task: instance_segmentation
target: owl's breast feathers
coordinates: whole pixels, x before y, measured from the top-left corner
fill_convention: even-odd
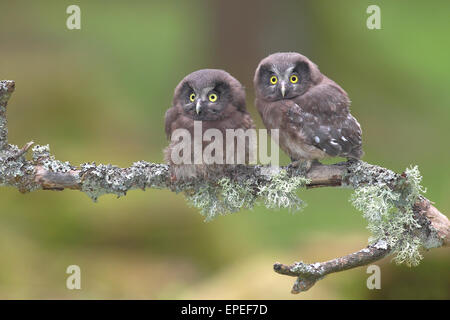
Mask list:
[[[268,102],[257,100],[257,106],[266,127],[271,129],[276,128],[280,129],[280,147],[293,159],[297,160],[304,159],[308,160],[339,156],[359,159],[363,155],[362,146],[362,134],[360,126],[356,119],[350,113],[349,108],[350,102],[345,91],[331,80],[326,78],[323,82],[310,88],[304,95],[290,99]]]
[[[223,134],[223,163],[226,163],[226,147],[228,143],[226,140],[226,129],[242,129],[246,130],[254,127],[253,121],[249,113],[244,110],[239,110],[230,104],[223,112],[221,119],[212,121],[201,121],[202,127],[202,137],[206,130],[211,129],[217,129]],[[165,159],[167,163],[171,165],[171,170],[174,176],[178,179],[182,179],[186,178],[211,175],[222,172],[227,165],[215,164],[175,164],[172,160],[172,149],[179,141],[172,141],[164,151]],[[193,162],[194,152],[193,144],[194,134],[194,119],[185,115],[182,108],[177,106],[174,106],[167,110],[165,118],[165,127],[167,138],[170,139],[173,132],[177,129],[185,129],[190,133],[192,142],[191,151],[191,158]],[[202,141],[202,151],[212,142],[210,141]],[[246,161],[249,155],[249,147],[246,143],[245,154]]]

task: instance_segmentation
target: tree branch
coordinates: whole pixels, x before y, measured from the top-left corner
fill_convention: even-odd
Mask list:
[[[127,168],[121,168],[108,164],[85,163],[78,166],[57,160],[50,153],[48,146],[33,146],[31,160],[24,157],[34,142],[28,142],[22,148],[8,143],[6,113],[7,103],[15,87],[14,81],[0,81],[0,186],[12,186],[24,193],[40,189],[49,190],[73,189],[82,191],[95,200],[102,194],[113,194],[123,197],[130,189],[165,188],[178,192],[192,189],[192,183],[177,182],[170,179],[168,166],[164,164],[157,164],[139,161]],[[309,180],[306,188],[329,187],[345,187],[357,189],[363,186],[385,186],[401,195],[410,183],[407,174],[397,174],[387,169],[360,161],[350,161],[331,165],[314,165],[305,177]],[[274,264],[274,270],[279,274],[298,277],[292,290],[293,293],[306,291],[325,275],[369,264],[391,254],[392,250],[387,243],[381,240],[357,252],[325,262],[309,264],[298,262],[290,266],[278,263]],[[421,238],[421,244],[427,249],[448,245],[450,241],[450,223],[447,217],[441,213],[424,197],[418,195],[412,208],[417,227],[406,231]],[[233,181],[248,183],[255,197],[261,188],[270,184],[274,175],[280,169],[258,165],[254,166],[239,165],[227,172],[226,176]],[[288,174],[285,179],[305,175],[301,172],[286,166]]]
[[[319,280],[328,274],[370,264],[387,256],[390,252],[390,250],[384,242],[380,241],[373,245],[370,245],[365,248],[342,257],[319,263],[310,264],[306,264],[302,262],[297,262],[294,264],[289,266],[279,263],[274,263],[274,271],[280,274],[297,277],[296,281],[291,292],[295,294],[306,291],[310,288]]]

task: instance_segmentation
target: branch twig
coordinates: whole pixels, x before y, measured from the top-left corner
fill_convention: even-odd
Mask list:
[[[357,252],[341,257],[324,262],[311,264],[306,264],[302,262],[298,262],[290,266],[279,263],[274,263],[274,270],[279,274],[298,277],[291,292],[295,294],[301,292],[305,291],[312,287],[316,282],[328,274],[346,270],[357,267],[367,265],[381,259],[389,254],[390,250],[386,245],[386,243],[380,242],[366,247]]]
[[[32,160],[25,159],[25,155],[34,142],[30,142],[21,148],[7,143],[6,105],[15,87],[14,81],[0,81],[0,186],[13,186],[23,193],[40,189],[49,190],[73,189],[82,191],[95,200],[101,195],[106,194],[126,195],[128,190],[151,188],[167,188],[178,192],[187,186],[170,180],[168,165],[150,163],[143,161],[136,162],[128,168],[121,168],[108,164],[85,163],[76,167],[67,162],[58,161],[50,154],[48,146],[35,146],[32,150]],[[395,190],[405,179],[405,174],[400,175],[384,168],[359,161],[342,163],[331,165],[316,165],[305,175],[310,181],[307,188],[328,187],[345,187],[356,188],[363,185],[376,185],[382,183]],[[306,291],[325,275],[369,264],[381,259],[391,253],[391,249],[384,243],[378,242],[359,251],[345,256],[324,262],[309,264],[299,262],[289,266],[277,262],[273,268],[279,274],[298,277],[292,290],[293,293]],[[419,232],[425,248],[433,248],[450,244],[450,223],[447,217],[441,213],[425,197],[419,197],[413,208],[416,219],[420,226],[415,232]],[[259,186],[270,180],[270,168],[257,165],[255,166],[238,166],[227,173],[228,177],[238,181],[258,181]],[[288,168],[290,176],[302,174]]]

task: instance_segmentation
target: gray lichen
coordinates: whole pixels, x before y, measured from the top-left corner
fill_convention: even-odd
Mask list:
[[[201,214],[205,216],[205,221],[209,221],[219,215],[223,215],[227,213],[232,212],[233,208],[227,208],[225,203],[221,197],[220,190],[217,186],[213,186],[208,183],[203,183],[196,186],[193,189],[185,191],[186,197],[191,206],[195,207],[199,209]]]
[[[306,204],[300,199],[296,193],[299,188],[304,186],[310,181],[303,176],[289,176],[286,170],[277,170],[264,171],[263,178],[257,181],[252,179],[236,181],[227,177],[220,178],[217,182],[211,181],[192,182],[191,186],[186,187],[185,194],[191,205],[199,209],[201,213],[205,216],[207,221],[211,220],[217,216],[226,214],[236,212],[242,209],[252,209],[259,199],[263,199],[263,203],[267,208],[274,209],[287,208],[293,211],[302,209]]]
[[[295,262],[295,263],[291,268],[290,270],[295,273],[299,274],[301,276],[312,277],[310,276],[319,277],[323,276],[324,271],[325,271],[322,264],[321,263],[307,264],[302,261],[298,261],[300,262]]]
[[[0,150],[0,185],[9,185],[9,182],[25,174],[22,170],[22,166],[20,162],[14,161],[13,157],[16,152],[18,152],[18,148],[11,147],[5,150]]]
[[[35,163],[39,163],[41,165],[46,169],[52,172],[59,173],[63,173],[68,172],[75,169],[68,161],[64,162],[56,160],[54,156],[50,154],[50,150],[49,145],[41,146],[42,145],[37,145],[32,148],[32,158]]]
[[[14,91],[15,85],[14,81],[8,80],[1,80],[0,83],[0,150],[3,150],[8,147],[8,143],[7,138],[8,132],[6,114],[6,107],[9,99],[13,91]]]
[[[396,181],[399,175],[390,170],[374,165],[369,164],[363,161],[355,161],[350,165],[348,167],[348,172],[343,180],[346,181],[349,186],[355,189],[365,185],[370,185],[383,186],[390,185]]]
[[[81,170],[80,177],[81,190],[86,193],[89,197],[95,201],[103,194],[114,194],[118,197],[126,195],[127,191],[138,188],[144,190],[148,187],[155,188],[162,188],[167,187],[166,181],[167,173],[167,166],[160,164],[154,164],[143,161],[133,163],[131,167],[124,169],[118,167],[110,164],[105,165],[101,164],[97,165],[94,163],[85,163],[80,166]]]
[[[238,183],[227,177],[224,177],[216,181],[212,180],[208,181],[194,181],[189,184],[186,184],[184,193],[190,205],[199,209],[201,214],[205,216],[205,220],[209,221],[220,215],[223,215],[239,211],[240,209],[245,208],[252,209],[255,201],[254,192],[250,183],[246,182]]]
[[[18,156],[20,151],[17,146],[8,144],[5,148],[0,150],[0,186],[9,186],[17,188],[22,192],[32,191],[38,189],[39,185],[33,181],[30,177],[32,177],[34,172],[34,165],[29,161],[25,160],[23,156]]]
[[[363,213],[363,217],[368,221],[368,228],[372,234],[368,243],[386,243],[396,255],[394,261],[398,263],[405,263],[410,266],[418,265],[422,257],[419,249],[423,244],[418,229],[422,228],[414,216],[413,207],[417,199],[425,190],[420,184],[422,178],[417,166],[408,168],[403,176],[396,175],[388,170],[380,170],[376,167],[361,163],[360,167],[353,167],[352,174],[349,180],[356,188],[350,199],[352,204]],[[367,182],[371,185],[362,185]]]
[[[230,212],[234,212],[238,211],[242,208],[253,208],[255,201],[254,190],[251,185],[248,181],[244,181],[241,183],[237,183],[229,178],[227,177],[222,177],[218,182],[219,186],[222,188],[221,195],[224,200],[225,205],[230,208]]]
[[[275,209],[286,208],[292,211],[302,210],[307,204],[297,196],[296,190],[304,186],[311,181],[302,176],[289,176],[286,170],[281,170],[280,172],[272,176],[268,184],[261,185],[259,188],[258,196],[264,199],[265,206],[270,209]]]

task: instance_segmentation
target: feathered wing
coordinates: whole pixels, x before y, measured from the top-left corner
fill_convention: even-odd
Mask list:
[[[241,119],[241,123],[239,127],[245,130],[252,129],[256,128],[255,127],[253,120],[250,115],[250,114],[245,111],[241,111],[239,112]],[[256,153],[257,149],[256,150],[257,146],[255,145],[251,145],[246,143],[245,148],[245,160],[247,164],[249,163],[251,154]],[[256,144],[256,141],[253,142]],[[251,141],[248,142],[251,143]]]
[[[174,124],[178,116],[178,110],[175,106],[168,109],[165,114],[165,132],[168,139],[170,139],[172,131],[172,124]]]
[[[337,156],[360,159],[363,154],[362,149],[362,134],[360,126],[356,119],[350,114],[349,109],[350,102],[345,92],[339,87],[329,84],[322,84],[312,88],[304,95],[291,100],[294,104],[289,109],[287,114],[288,120],[301,130],[305,140],[304,143],[311,145],[323,151],[328,155],[333,157]]]
[[[166,136],[168,140],[172,140],[171,139],[172,132],[176,129],[176,127],[180,125],[178,123],[180,119],[179,116],[180,115],[176,106],[173,106],[166,111],[165,116],[165,130]],[[174,164],[172,160],[172,150],[173,144],[171,141],[168,146],[164,149],[164,158],[166,162],[167,163],[171,165],[171,170],[173,170]]]

